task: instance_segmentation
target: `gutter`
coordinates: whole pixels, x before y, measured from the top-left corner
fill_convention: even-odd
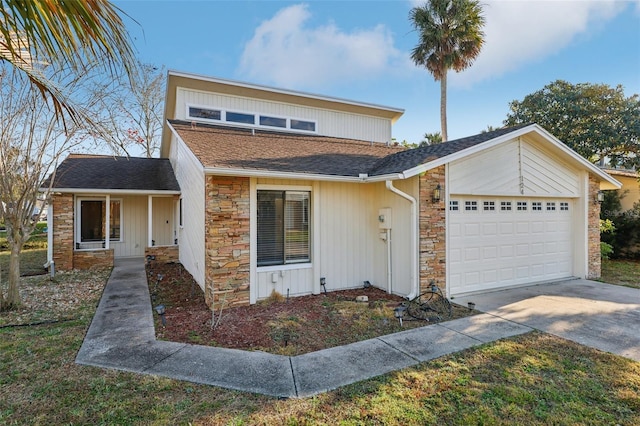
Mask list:
[[[419,291],[418,274],[417,275],[418,267],[417,257],[418,253],[418,241],[419,227],[417,219],[418,215],[418,207],[416,199],[410,195],[403,192],[393,186],[393,182],[390,180],[385,181],[387,189],[392,192],[407,200],[412,204],[411,209],[411,222],[413,226],[413,232],[411,232],[411,254],[412,252],[411,261],[411,292],[405,297],[410,300],[414,298],[418,295]]]

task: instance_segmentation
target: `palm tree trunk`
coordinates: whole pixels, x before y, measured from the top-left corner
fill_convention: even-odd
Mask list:
[[[447,73],[446,69],[445,69],[440,80],[441,86],[441,101],[440,108],[441,122],[441,126],[442,142],[446,142],[448,140],[447,123],[447,112],[446,108],[447,102]]]

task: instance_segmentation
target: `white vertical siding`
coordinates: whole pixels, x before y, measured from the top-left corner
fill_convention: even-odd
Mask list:
[[[170,159],[175,174],[181,189],[181,196],[183,200],[183,226],[178,228],[177,236],[179,245],[180,261],[186,270],[190,272],[198,284],[204,289],[205,279],[204,261],[205,257],[205,238],[204,234],[205,214],[204,198],[205,190],[204,174],[202,166],[196,158],[180,140],[172,136]]]
[[[191,90],[178,88],[176,103],[177,107],[175,119],[186,120],[186,105],[209,106],[239,112],[260,113],[273,115],[279,117],[303,119],[317,121],[317,131],[320,135],[386,143],[391,140],[391,120],[383,118],[363,115],[295,105],[277,102]]]
[[[274,289],[282,294],[299,295],[317,293],[319,289],[319,277],[325,277],[328,291],[361,287],[366,279],[376,287],[387,290],[387,243],[380,238],[378,215],[380,208],[392,208],[391,244],[392,248],[392,293],[406,295],[411,291],[411,233],[414,229],[410,223],[411,207],[409,202],[387,190],[384,183],[361,184],[357,183],[314,182],[300,180],[258,179],[257,185],[313,186],[312,244],[313,249],[311,265],[256,268],[257,300],[267,298]],[[397,188],[417,198],[418,192],[418,178],[394,182]]]
[[[411,210],[410,203],[387,190],[383,183],[365,184],[331,183],[321,182],[320,208],[321,254],[320,274],[327,279],[327,289],[344,289],[362,286],[364,280],[368,280],[377,287],[387,290],[387,243],[381,239],[378,221],[378,213],[380,208],[392,208],[392,222],[391,237],[392,251],[393,293],[405,295],[410,292],[411,238],[412,227],[410,222]],[[406,182],[394,182],[399,189],[417,197],[417,178]]]
[[[111,242],[111,246],[114,250],[114,257],[137,257],[144,256],[144,251],[147,244],[147,196],[112,196],[112,200],[121,199],[122,205],[122,216],[121,221],[122,231],[122,242]]]
[[[310,284],[312,283],[313,275],[313,269],[310,267],[299,269],[282,270],[272,271],[257,272],[257,300],[268,298],[274,290],[284,296],[288,294],[291,296],[297,296],[311,294]]]

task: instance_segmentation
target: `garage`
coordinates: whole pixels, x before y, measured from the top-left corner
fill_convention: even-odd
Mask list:
[[[573,200],[566,198],[546,198],[466,197],[452,195],[449,202],[449,236],[450,294],[457,295],[504,288],[571,277],[573,273],[574,250],[572,226]]]
[[[452,296],[475,293],[576,277],[594,276],[589,271],[595,268],[599,270],[599,231],[597,227],[599,207],[594,175],[603,173],[542,133],[533,132],[514,137],[510,135],[497,143],[490,141],[459,153],[448,164],[446,180],[448,191],[445,204],[446,214],[446,274],[448,295]]]

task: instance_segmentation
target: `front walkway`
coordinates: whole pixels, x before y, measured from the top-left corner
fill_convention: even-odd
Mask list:
[[[118,261],[112,273],[81,348],[76,359],[76,363],[153,375],[280,397],[306,397],[407,367],[474,346],[531,331],[532,327],[488,314],[483,314],[419,328],[351,344],[293,357],[246,351],[155,340],[153,317],[143,259]]]

